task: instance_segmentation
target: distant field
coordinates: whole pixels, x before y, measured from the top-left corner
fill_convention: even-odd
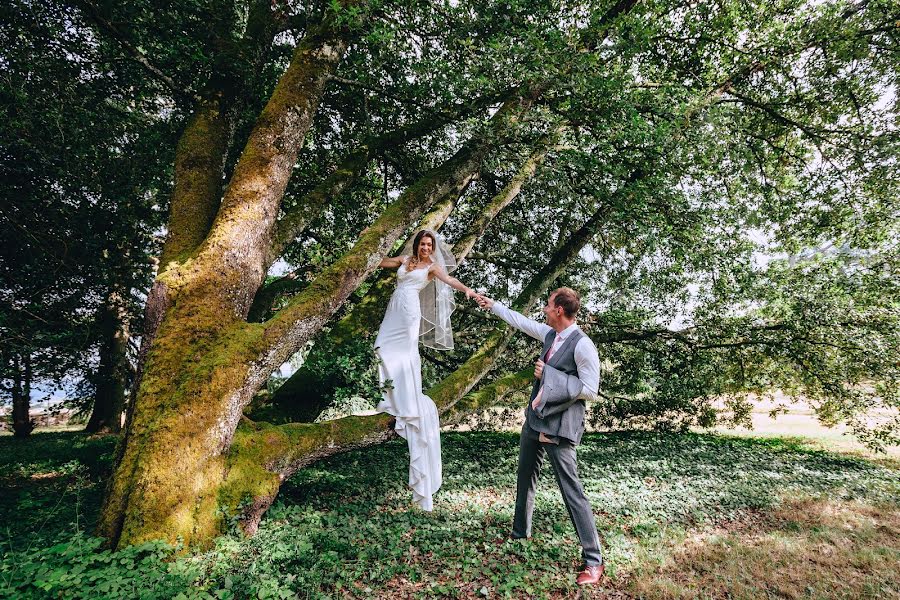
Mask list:
[[[795,402],[780,393],[775,392],[772,399],[757,399],[752,414],[753,429],[742,427],[735,428],[719,427],[710,429],[694,428],[696,433],[715,433],[732,436],[760,438],[795,438],[795,442],[803,444],[810,448],[852,454],[881,461],[900,461],[900,446],[888,447],[884,453],[873,452],[856,439],[845,425],[826,427],[820,423],[809,406],[802,402]],[[492,413],[491,422],[499,431],[518,431],[521,427],[523,411],[506,407],[490,409]],[[447,428],[455,431],[470,431],[480,420],[470,419],[458,425]],[[779,406],[784,406],[787,410],[774,418],[770,417],[770,411]],[[876,415],[877,419],[885,415]]]
[[[753,429],[714,427],[713,432],[730,435],[758,437],[792,437],[805,438],[810,446],[832,451],[855,453],[872,458],[881,459],[900,460],[900,446],[893,446],[886,449],[886,453],[873,453],[856,439],[845,425],[840,424],[833,427],[826,427],[820,423],[809,406],[801,402],[794,402],[780,393],[776,393],[773,399],[756,400],[752,416]],[[774,420],[769,413],[781,404],[787,408],[787,412],[780,414]]]

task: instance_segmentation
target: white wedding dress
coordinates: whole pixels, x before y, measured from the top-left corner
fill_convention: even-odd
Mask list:
[[[389,379],[392,383],[392,389],[386,391],[377,409],[396,417],[396,432],[407,441],[410,454],[409,481],[415,501],[426,511],[433,510],[432,496],[442,484],[442,470],[438,414],[434,402],[422,392],[421,361],[418,347],[421,315],[419,293],[428,283],[428,268],[408,269],[405,257],[397,273],[397,287],[391,297],[375,343],[375,348],[380,360],[379,377],[382,385]]]

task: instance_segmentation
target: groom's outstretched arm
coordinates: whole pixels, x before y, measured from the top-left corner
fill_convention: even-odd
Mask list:
[[[547,335],[552,329],[549,325],[531,319],[507,307],[499,301],[490,301],[490,305],[485,305],[496,315],[513,327],[542,342],[544,341]]]

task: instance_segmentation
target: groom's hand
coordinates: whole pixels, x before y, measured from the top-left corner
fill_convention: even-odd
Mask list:
[[[535,368],[534,373],[535,378],[541,380],[543,371],[545,364],[541,359],[538,359],[535,364]]]
[[[486,309],[491,309],[494,303],[494,300],[483,295],[477,295],[476,300],[481,308]]]

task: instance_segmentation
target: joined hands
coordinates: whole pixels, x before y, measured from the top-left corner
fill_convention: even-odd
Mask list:
[[[494,303],[494,300],[482,294],[478,293],[474,297],[475,301],[478,303],[479,307],[486,310],[490,310]]]

